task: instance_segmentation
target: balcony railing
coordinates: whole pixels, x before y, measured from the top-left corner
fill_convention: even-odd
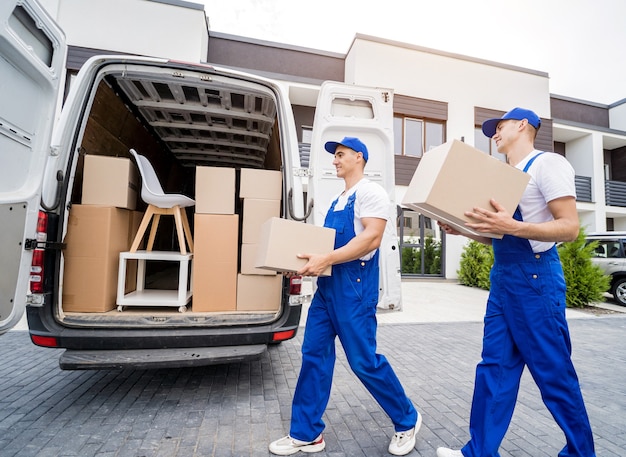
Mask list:
[[[584,176],[580,176],[576,175],[575,180],[576,191],[577,201],[586,202],[592,202],[591,193],[591,177]]]
[[[605,181],[605,191],[606,205],[611,206],[626,207],[626,182],[614,181]]]

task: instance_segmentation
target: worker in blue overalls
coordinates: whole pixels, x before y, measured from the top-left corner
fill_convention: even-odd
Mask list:
[[[571,359],[571,342],[565,315],[566,285],[555,242],[575,240],[580,230],[575,200],[574,170],[564,156],[535,150],[534,142],[541,120],[533,111],[515,107],[501,118],[486,120],[482,126],[482,132],[495,140],[499,152],[505,154],[509,164],[529,174],[531,179],[513,216],[494,200],[490,200],[494,209],[474,208],[465,214],[476,222],[466,224],[477,232],[503,234],[502,239],[473,237],[477,241],[492,245],[495,259],[490,278],[491,286],[485,315],[482,360],[477,366],[470,418],[470,439],[461,450],[437,448],[437,457],[497,457],[499,448],[512,418],[523,369],[527,366],[540,391],[544,403],[565,435],[566,443],[558,457],[595,457],[592,432],[576,372]],[[457,230],[445,224],[439,224],[447,234],[460,234]]]
[[[276,455],[290,455],[301,451],[309,453],[322,451],[326,446],[322,433],[325,427],[322,417],[330,397],[335,359],[335,341],[338,336],[352,370],[391,419],[396,430],[387,451],[395,455],[405,455],[413,450],[422,419],[405,393],[401,384],[386,358],[376,352],[376,308],[379,291],[378,251],[387,222],[390,203],[385,190],[379,185],[364,178],[364,168],[369,156],[368,149],[358,138],[346,137],[340,142],[329,141],[324,148],[334,156],[333,164],[339,177],[345,181],[345,190],[332,202],[323,226],[336,229],[335,249],[329,253],[320,255],[302,254],[309,261],[298,274],[306,276],[319,276],[327,267],[332,265],[332,275],[317,278],[317,289],[308,312],[302,349],[302,364],[292,404],[290,435],[270,443],[269,450]]]

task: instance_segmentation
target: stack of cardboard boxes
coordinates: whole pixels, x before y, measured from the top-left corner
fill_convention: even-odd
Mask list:
[[[196,212],[194,218],[194,249],[192,310],[198,312],[258,311],[265,312],[277,312],[281,304],[282,276],[272,271],[254,268],[260,227],[268,218],[280,216],[282,188],[282,176],[280,171],[249,169],[244,168],[238,172],[233,168],[210,167],[196,167]]]
[[[143,213],[135,210],[138,196],[139,177],[135,165],[127,158],[87,155],[84,160],[82,195],[81,204],[75,204],[70,208],[67,234],[65,238],[63,290],[62,294],[63,308],[64,312],[106,312],[116,308],[116,297],[119,253],[129,249],[141,221]],[[137,265],[135,261],[127,266],[127,292],[131,291],[135,284]]]

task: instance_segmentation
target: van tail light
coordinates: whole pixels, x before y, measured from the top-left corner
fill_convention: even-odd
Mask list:
[[[290,279],[290,287],[289,294],[292,295],[300,295],[301,293],[302,281],[302,276],[299,276],[295,275],[297,276],[292,276]]]
[[[44,292],[43,282],[44,278],[44,263],[45,253],[44,249],[36,248],[33,251],[30,273],[30,291],[34,294],[39,294]],[[36,240],[38,245],[45,244],[47,240],[47,229],[48,217],[45,212],[40,211],[38,217],[36,232]]]
[[[294,337],[295,335],[296,330],[294,329],[292,330],[282,331],[274,333],[272,339],[273,342],[277,342],[281,341],[288,340]]]
[[[52,348],[59,347],[58,339],[54,337],[44,336],[40,336],[31,334],[31,339],[32,343],[38,346],[44,347],[48,347]]]

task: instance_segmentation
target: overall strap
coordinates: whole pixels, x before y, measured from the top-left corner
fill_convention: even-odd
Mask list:
[[[537,157],[538,157],[544,153],[544,151],[540,152],[531,158],[526,165],[523,170],[525,172],[527,172],[529,168]]]

